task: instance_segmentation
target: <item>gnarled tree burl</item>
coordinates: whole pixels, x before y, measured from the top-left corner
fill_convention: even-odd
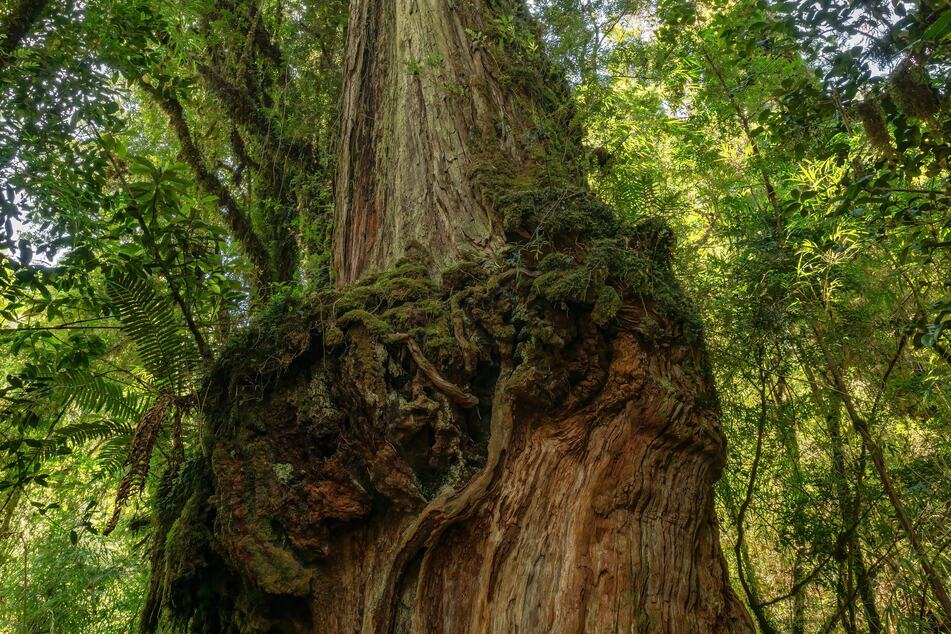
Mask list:
[[[338,163],[334,260],[339,288],[273,306],[224,351],[205,392],[206,452],[163,480],[149,600],[142,621],[146,631],[371,633],[752,632],[752,626],[730,587],[718,540],[711,488],[723,465],[724,443],[697,325],[669,273],[670,231],[655,221],[627,227],[584,189],[580,140],[565,85],[534,48],[532,26],[522,3],[511,0],[353,0],[351,6]]]

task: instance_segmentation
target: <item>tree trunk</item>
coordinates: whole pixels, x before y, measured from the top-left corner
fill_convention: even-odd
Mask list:
[[[753,632],[753,626],[731,588],[718,538],[712,486],[723,468],[724,443],[705,355],[666,267],[667,229],[651,224],[627,231],[580,187],[578,138],[566,89],[533,48],[531,23],[519,1],[355,0],[351,7],[338,166],[334,261],[340,290],[252,329],[220,360],[206,397],[210,454],[175,476],[164,495],[144,630],[174,622],[205,631],[350,633]],[[664,296],[630,288],[642,274],[666,290]]]
[[[385,269],[419,243],[428,249],[435,271],[474,254],[494,254],[505,245],[505,229],[492,200],[502,179],[516,177],[537,185],[541,179],[581,181],[576,164],[579,137],[561,77],[527,65],[534,63],[520,44],[534,36],[520,1],[507,0],[386,2],[358,0],[352,2],[343,90],[337,179],[334,261],[338,284],[350,284],[368,273]]]

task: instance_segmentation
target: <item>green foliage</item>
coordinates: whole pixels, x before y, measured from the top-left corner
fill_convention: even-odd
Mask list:
[[[182,332],[172,306],[168,299],[159,295],[147,277],[140,271],[128,270],[114,273],[107,281],[107,288],[118,319],[122,324],[123,330],[135,344],[139,358],[143,365],[155,379],[158,390],[167,389],[176,394],[185,394],[191,377],[198,366],[198,355],[193,341]]]

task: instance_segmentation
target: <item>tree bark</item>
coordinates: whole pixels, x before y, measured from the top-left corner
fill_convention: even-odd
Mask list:
[[[350,581],[327,593],[326,611],[336,604],[365,604],[362,618],[342,614],[334,631],[457,632],[734,631],[750,627],[731,593],[717,539],[711,492],[723,453],[721,434],[711,413],[654,412],[646,399],[634,396],[645,371],[676,375],[674,358],[653,358],[633,336],[621,334],[612,342],[607,383],[589,407],[567,416],[536,413],[513,399],[502,376],[496,389],[488,463],[479,476],[457,492],[435,501],[400,528],[391,518],[374,541],[391,545],[382,561],[366,562],[358,548],[343,566]],[[435,269],[474,255],[490,256],[506,242],[502,218],[474,176],[485,160],[514,165],[530,175],[538,169],[537,152],[554,150],[537,118],[544,104],[506,78],[484,37],[530,37],[530,33],[494,33],[496,22],[514,14],[516,28],[527,29],[519,2],[387,2],[360,0],[352,2],[338,169],[335,262],[338,283],[346,284],[393,265],[409,248],[422,245]],[[360,578],[383,581],[368,593],[358,589]]]
[[[520,1],[506,0],[385,2],[360,0],[351,2],[341,115],[341,130],[337,168],[334,262],[338,284],[350,284],[368,273],[385,269],[418,244],[428,249],[434,271],[473,255],[494,255],[505,245],[505,229],[492,204],[498,178],[517,173],[528,182],[555,175],[582,182],[573,164],[579,148],[571,136],[571,102],[565,98],[563,77],[517,66],[530,64],[517,39],[534,37]],[[519,74],[537,75],[525,81]]]
[[[310,310],[294,309],[276,324],[254,327],[219,364],[205,398],[211,447],[191,478],[181,475],[165,495],[143,630],[174,621],[205,631],[350,633],[753,632],[752,622],[732,591],[718,536],[712,486],[722,471],[725,445],[705,352],[674,309],[644,295],[602,286],[597,304],[582,287],[569,299],[545,299],[593,249],[590,235],[572,235],[573,251],[548,259],[568,267],[560,278],[512,241],[551,231],[555,203],[539,210],[528,229],[507,215],[499,201],[561,184],[556,201],[589,200],[572,218],[583,224],[603,210],[581,192],[576,162],[580,151],[566,89],[531,46],[531,26],[522,3],[505,0],[355,0],[351,7],[338,166],[334,259],[340,287]],[[602,240],[623,249],[644,248],[644,269],[667,233],[653,226]],[[584,276],[593,285],[597,273],[588,262]],[[610,303],[612,320],[598,312]]]

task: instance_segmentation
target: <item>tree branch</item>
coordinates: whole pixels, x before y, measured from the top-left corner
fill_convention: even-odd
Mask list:
[[[776,630],[764,609],[762,604],[755,595],[747,579],[743,565],[742,553],[745,536],[745,517],[752,500],[755,490],[755,486],[762,454],[767,414],[767,405],[765,385],[766,381],[766,374],[763,367],[762,349],[758,354],[759,379],[758,388],[760,399],[760,414],[757,427],[757,438],[754,456],[750,471],[746,492],[738,511],[736,520],[737,536],[734,546],[735,555],[737,560],[737,573],[750,607],[761,629],[764,634],[776,634]]]
[[[161,91],[147,82],[140,80],[141,84],[168,117],[172,128],[180,142],[182,159],[192,169],[201,188],[209,194],[217,198],[224,217],[232,233],[255,268],[256,278],[261,290],[265,292],[269,282],[274,282],[272,269],[268,252],[253,228],[250,218],[240,207],[230,192],[207,167],[193,138],[186,122],[183,108],[178,99]]]
[[[31,31],[50,0],[19,0],[11,10],[2,26],[0,44],[0,71],[5,68],[21,42]]]
[[[265,114],[255,106],[252,100],[211,66],[200,62],[197,66],[200,75],[209,91],[215,95],[233,119],[253,132],[266,147],[274,146],[275,128]],[[311,145],[292,139],[276,138],[278,147],[283,146],[287,149],[287,156],[300,166],[307,166],[316,162],[315,151]]]

